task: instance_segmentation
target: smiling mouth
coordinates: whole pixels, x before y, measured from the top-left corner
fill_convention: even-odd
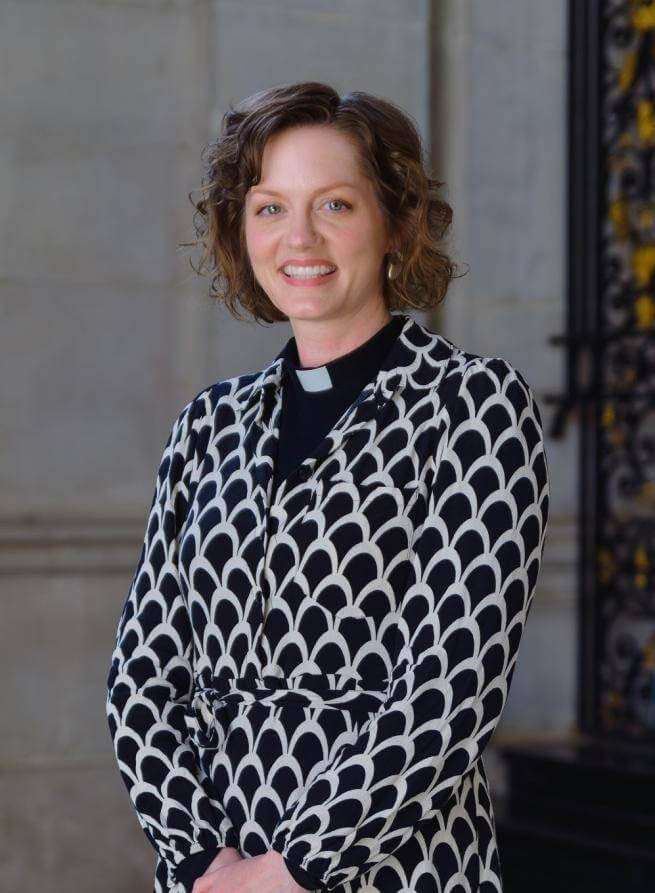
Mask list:
[[[281,270],[285,278],[291,282],[298,283],[312,283],[324,281],[336,272],[336,267],[331,268],[327,266],[318,266],[302,268],[289,265]]]

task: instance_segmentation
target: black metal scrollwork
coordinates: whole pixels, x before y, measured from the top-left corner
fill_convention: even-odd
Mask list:
[[[570,52],[569,149],[568,333],[549,339],[565,348],[567,385],[564,395],[547,395],[546,401],[556,404],[550,434],[559,438],[573,409],[580,412],[581,522],[581,726],[585,731],[632,740],[655,740],[655,3],[636,0],[585,0],[573,6]]]

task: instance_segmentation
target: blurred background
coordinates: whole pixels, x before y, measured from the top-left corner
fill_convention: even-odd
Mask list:
[[[174,419],[191,396],[213,381],[264,368],[292,334],[288,322],[265,326],[237,321],[207,297],[208,280],[196,277],[180,244],[194,239],[189,192],[201,186],[203,147],[216,136],[227,105],[269,85],[313,79],[390,98],[415,117],[430,164],[455,212],[449,251],[471,271],[453,284],[438,313],[414,317],[471,352],[507,357],[527,378],[541,407],[551,479],[550,519],[544,561],[507,706],[484,758],[495,799],[507,893],[542,890],[652,890],[653,862],[653,733],[655,729],[655,586],[651,569],[654,441],[648,396],[636,392],[652,364],[653,184],[652,45],[655,11],[650,3],[610,0],[431,0],[2,0],[0,7],[0,568],[2,619],[0,627],[0,857],[2,890],[133,892],[151,890],[155,854],[138,824],[115,761],[104,711],[105,685],[119,615],[139,556],[159,458]]]

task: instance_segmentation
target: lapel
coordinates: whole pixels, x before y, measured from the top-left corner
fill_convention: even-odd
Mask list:
[[[310,477],[317,464],[342,447],[349,438],[383,414],[397,392],[406,387],[421,389],[434,386],[434,376],[422,383],[420,373],[417,380],[412,374],[419,368],[421,359],[432,340],[441,338],[405,314],[405,322],[375,378],[364,387],[362,391],[320,443],[292,474],[292,478]],[[270,503],[274,463],[277,452],[279,428],[278,424],[282,405],[283,363],[284,348],[275,358],[252,382],[242,404],[242,418],[247,429],[244,440],[245,464],[252,467],[257,483],[261,487],[262,509],[265,513]]]

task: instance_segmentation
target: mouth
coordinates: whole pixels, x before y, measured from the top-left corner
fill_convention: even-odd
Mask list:
[[[298,285],[316,285],[324,283],[337,272],[337,268],[331,265],[320,265],[304,266],[287,264],[281,270],[282,274],[289,284]]]

